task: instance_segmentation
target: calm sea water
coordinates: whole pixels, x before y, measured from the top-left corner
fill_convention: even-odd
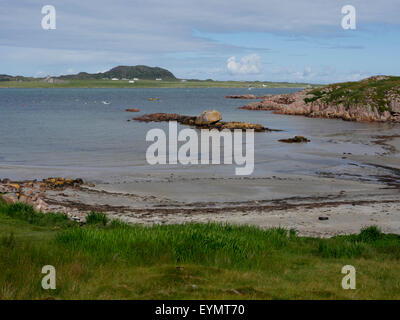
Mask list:
[[[238,107],[252,101],[225,99],[225,95],[253,93],[257,95],[287,93],[293,93],[297,89],[278,89],[268,88],[251,90],[231,88],[187,89],[0,89],[0,178],[39,178],[57,174],[67,176],[76,176],[103,181],[117,181],[142,174],[151,174],[159,170],[163,171],[174,170],[201,174],[209,172],[225,175],[235,175],[232,166],[149,166],[145,159],[146,150],[150,143],[145,141],[146,132],[151,128],[158,127],[168,130],[168,123],[143,123],[127,120],[144,113],[163,112],[196,115],[206,109],[216,109],[220,111],[224,120],[248,121],[262,124],[267,127],[284,130],[282,132],[266,133],[256,133],[255,141],[256,151],[255,175],[263,175],[275,172],[312,172],[322,168],[343,165],[345,161],[335,157],[323,156],[322,153],[335,153],[348,152],[364,154],[375,154],[376,147],[364,145],[365,136],[392,130],[391,126],[353,123],[337,120],[311,119],[303,117],[276,115],[269,112],[239,110]],[[300,134],[311,139],[311,143],[298,145],[281,144],[278,140]],[[140,113],[126,113],[125,108],[140,108]],[[148,98],[158,98],[158,101],[148,101]],[[111,104],[102,104],[106,100]]]

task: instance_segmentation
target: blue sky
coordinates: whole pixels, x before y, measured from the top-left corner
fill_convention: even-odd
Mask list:
[[[227,1],[205,0],[201,1],[183,0],[112,1],[100,0],[0,0],[0,74],[35,76],[69,74],[81,71],[92,72],[104,71],[118,65],[133,65],[142,64],[167,68],[180,78],[282,81],[321,83],[355,80],[378,74],[400,75],[400,64],[398,60],[400,49],[400,0],[373,1],[369,0],[265,0]],[[344,30],[341,26],[342,15],[341,10],[344,5],[353,5],[356,10],[356,30]],[[56,10],[56,30],[43,30],[41,24],[43,16],[41,12],[43,5],[53,5]]]

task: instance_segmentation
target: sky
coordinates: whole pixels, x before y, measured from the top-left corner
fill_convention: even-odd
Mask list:
[[[374,75],[400,75],[400,0],[392,0],[196,0],[124,0],[0,0],[0,74],[32,76],[38,77],[85,72],[102,72],[119,65],[139,65],[158,66],[170,70],[177,78],[192,79],[282,81],[316,83],[327,83],[358,80]],[[56,29],[45,30],[42,26],[43,15],[42,8],[47,5],[54,6],[56,13]],[[355,10],[355,29],[343,29],[342,22],[349,12],[341,13],[344,5],[352,5]]]

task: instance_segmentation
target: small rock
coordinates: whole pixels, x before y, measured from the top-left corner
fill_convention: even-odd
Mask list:
[[[15,204],[18,200],[18,198],[16,194],[14,193],[9,193],[11,194],[6,194],[2,195],[2,199],[7,203],[5,204]]]
[[[39,198],[40,199],[37,199],[34,203],[34,209],[37,211],[43,211],[47,209],[47,205],[43,200]]]
[[[310,140],[302,136],[301,136],[298,135],[293,138],[285,139],[280,139],[279,142],[290,143],[305,143],[310,142]]]
[[[327,220],[329,220],[329,218],[327,217],[319,217],[318,219],[322,221]]]
[[[33,194],[33,190],[31,189],[25,190],[24,188],[24,194],[28,196],[32,195]]]
[[[140,112],[140,110],[135,108],[129,108],[124,111],[128,112]]]
[[[230,289],[232,290],[228,290],[235,294],[240,295],[241,295],[241,293],[235,289]]]
[[[21,193],[18,199],[18,202],[25,204],[27,204],[29,198],[26,196],[22,194]]]
[[[19,184],[14,183],[10,183],[9,186],[14,189],[18,191],[22,188],[21,187]]]

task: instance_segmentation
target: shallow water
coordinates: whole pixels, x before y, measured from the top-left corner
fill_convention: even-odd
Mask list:
[[[133,182],[145,178],[157,179],[157,175],[178,174],[198,177],[209,176],[235,177],[234,172],[235,165],[177,165],[149,166],[145,159],[146,150],[150,143],[145,141],[147,130],[156,127],[167,130],[168,123],[143,123],[127,120],[144,113],[163,112],[196,115],[206,109],[218,109],[222,114],[223,120],[248,121],[258,123],[270,128],[284,130],[281,132],[255,133],[255,168],[253,176],[270,176],[276,174],[311,174],[329,169],[339,171],[349,165],[349,160],[338,156],[344,153],[368,157],[384,152],[381,147],[371,142],[371,137],[378,135],[391,135],[400,133],[398,126],[387,124],[366,124],[324,119],[313,119],[296,116],[275,115],[270,112],[241,110],[237,108],[253,100],[224,99],[226,95],[251,93],[257,95],[287,93],[293,93],[298,89],[268,88],[248,90],[239,88],[183,89],[0,89],[0,178],[23,179],[41,178],[55,175],[77,177],[105,183]],[[277,140],[303,134],[312,141],[307,144],[284,144]],[[140,108],[140,113],[126,113],[125,108]],[[159,101],[148,101],[148,98],[159,98]],[[102,104],[106,100],[111,104]]]

